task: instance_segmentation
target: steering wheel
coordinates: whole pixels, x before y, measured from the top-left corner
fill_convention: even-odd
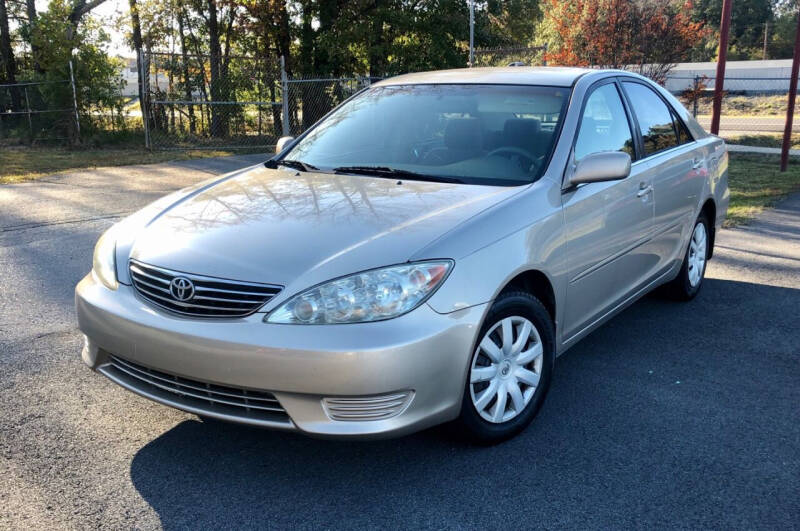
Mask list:
[[[446,158],[447,148],[437,147],[432,149],[426,153],[421,157],[421,162],[425,164],[435,165],[440,164],[445,164]]]
[[[503,146],[493,150],[487,154],[487,158],[496,155],[503,156],[512,160],[516,158],[518,160],[521,158],[527,160],[529,164],[525,165],[520,164],[522,168],[528,170],[537,164],[537,157],[525,149],[514,146]]]

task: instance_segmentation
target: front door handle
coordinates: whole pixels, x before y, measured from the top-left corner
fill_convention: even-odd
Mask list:
[[[703,165],[703,160],[700,158],[696,158],[694,159],[693,160],[693,164],[692,169],[698,169],[702,167]]]
[[[639,191],[637,193],[637,197],[641,198],[653,191],[653,187],[645,182],[641,182]]]

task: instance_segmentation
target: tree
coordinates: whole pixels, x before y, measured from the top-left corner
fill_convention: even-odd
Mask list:
[[[546,57],[549,64],[630,69],[662,83],[673,65],[686,57],[697,39],[706,36],[707,30],[702,22],[693,22],[688,15],[691,3],[677,4],[670,0],[575,0],[571,3],[558,0],[545,0],[544,20],[550,24],[554,38]]]
[[[2,62],[2,80],[8,83],[16,83],[16,63],[12,46],[9,22],[9,18],[6,0],[0,0],[0,62]]]
[[[147,106],[146,101],[148,94],[147,87],[145,87],[146,78],[143,78],[144,67],[142,63],[143,43],[141,28],[141,24],[137,0],[129,0],[130,15],[133,47],[136,53],[136,62],[139,82],[138,85],[138,93],[140,109],[143,121],[149,119],[146,113]]]
[[[735,0],[732,6],[731,21],[729,37],[728,60],[739,60],[762,59],[765,23],[773,24],[773,7],[776,0]],[[722,0],[694,0],[691,10],[691,19],[696,22],[704,22],[711,31],[707,35],[708,39],[702,39],[696,47],[695,57],[699,60],[715,60],[717,55],[719,28],[722,9]]]
[[[795,36],[797,26],[798,6],[794,0],[783,0],[777,4],[773,15],[774,19],[769,36],[768,48],[769,58],[779,59],[784,58],[791,58],[793,55]]]
[[[502,46],[518,46],[527,44],[534,38],[536,25],[535,21],[539,20],[541,16],[540,8],[538,0],[488,0],[486,7],[486,17],[478,16],[477,20],[478,32],[483,46],[491,47]]]
[[[44,107],[54,109],[68,109],[73,107],[71,84],[63,82],[70,78],[70,61],[73,66],[78,110],[82,117],[82,125],[86,125],[89,130],[92,126],[92,110],[97,108],[108,109],[118,106],[117,94],[120,87],[119,73],[122,63],[108,55],[107,48],[110,38],[99,21],[82,15],[76,24],[71,16],[75,11],[69,0],[51,0],[47,10],[39,14],[31,43],[40,50],[38,60],[43,74],[37,75],[38,79],[48,82],[40,87]],[[76,139],[74,117],[71,112],[57,116],[52,126],[67,129],[72,140]]]

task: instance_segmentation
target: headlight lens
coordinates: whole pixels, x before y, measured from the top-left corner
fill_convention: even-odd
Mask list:
[[[116,276],[115,259],[116,241],[115,230],[115,226],[104,233],[100,238],[95,246],[93,260],[93,273],[98,280],[109,289],[114,290],[118,289],[118,284]]]
[[[449,260],[421,262],[372,270],[334,280],[312,288],[295,296],[266,316],[265,321],[271,323],[296,324],[328,324],[370,322],[397,317],[416,308],[430,296],[447,276],[454,263]]]

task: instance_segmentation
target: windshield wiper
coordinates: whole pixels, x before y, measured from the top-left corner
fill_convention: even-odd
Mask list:
[[[319,171],[319,168],[313,165],[297,160],[285,159],[276,161],[270,160],[265,163],[266,167],[271,169],[275,169],[279,166],[284,166],[299,170],[304,172]]]
[[[462,184],[465,182],[458,178],[424,174],[411,171],[381,166],[344,166],[335,168],[333,173],[339,173],[363,175],[370,175],[380,177],[413,180]]]

